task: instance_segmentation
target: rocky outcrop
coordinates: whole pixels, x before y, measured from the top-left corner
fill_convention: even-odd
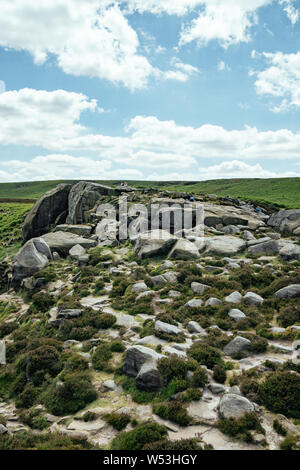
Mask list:
[[[282,248],[281,248],[279,253],[282,260],[286,261],[299,260],[300,258],[300,246],[292,243],[288,243]]]
[[[123,370],[126,375],[135,378],[137,387],[146,391],[158,391],[162,385],[162,379],[157,368],[157,362],[162,356],[151,349],[146,347],[137,345],[138,346],[133,346],[127,349]]]
[[[298,235],[300,235],[300,209],[293,209],[291,210],[283,210],[273,214],[268,221],[268,225],[283,233]]]
[[[14,286],[17,286],[23,279],[31,276],[43,269],[48,263],[52,258],[51,252],[49,247],[47,243],[41,238],[35,238],[30,240],[24,245],[13,259],[12,270],[12,282]]]
[[[49,231],[52,225],[56,223],[58,219],[63,222],[66,217],[66,212],[68,208],[68,198],[71,187],[71,184],[61,184],[44,194],[35,204],[26,217],[23,227],[22,237],[25,242],[32,238],[37,237]]]
[[[168,254],[174,245],[176,243],[177,239],[169,233],[165,231],[159,230],[152,231],[140,234],[136,241],[135,249],[135,253],[141,258],[147,258],[157,256],[169,255]]]
[[[244,250],[246,246],[246,242],[245,241],[233,236],[228,236],[220,236],[208,238],[205,238],[204,243],[205,253],[213,255],[234,255]]]
[[[85,224],[88,220],[88,212],[94,208],[96,204],[99,200],[101,196],[105,195],[113,195],[118,194],[113,188],[106,186],[94,183],[81,181],[73,186],[69,194],[67,224]]]
[[[264,225],[264,223],[256,214],[251,212],[248,208],[239,208],[232,206],[218,205],[207,203],[204,204],[205,215],[204,222],[206,226],[215,227],[218,225],[240,225],[249,227],[251,229],[256,229],[259,227]]]
[[[92,226],[88,225],[73,225],[63,224],[55,227],[53,231],[55,232],[59,231],[73,233],[82,236],[89,236],[91,232],[92,228]]]
[[[95,240],[87,239],[75,234],[67,232],[53,232],[45,234],[41,237],[47,244],[50,247],[51,251],[55,251],[59,253],[59,254],[63,256],[67,256],[69,252],[75,245],[79,245],[84,248],[87,249],[94,247],[96,244]]]

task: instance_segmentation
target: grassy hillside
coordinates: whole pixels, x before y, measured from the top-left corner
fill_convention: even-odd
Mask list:
[[[191,192],[197,194],[215,194],[219,196],[225,196],[228,194],[233,197],[241,198],[245,200],[250,199],[256,201],[272,203],[282,207],[293,208],[300,208],[300,178],[280,178],[278,179],[237,179],[215,180],[200,182],[163,182],[141,181],[132,181],[131,184],[139,188],[143,188],[156,187],[162,189],[174,190]],[[29,182],[19,183],[4,183],[0,184],[0,199],[37,199],[44,193],[58,184],[64,182],[73,182],[75,181],[58,181]],[[116,185],[120,181],[100,181],[95,182],[111,185]]]
[[[11,254],[16,251],[21,244],[21,231],[23,222],[26,214],[32,206],[32,204],[10,203],[2,203],[0,206],[0,262],[7,254]]]

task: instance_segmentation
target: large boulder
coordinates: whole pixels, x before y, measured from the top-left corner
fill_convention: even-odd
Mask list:
[[[154,230],[152,231],[146,232],[139,235],[136,241],[135,249],[135,253],[141,258],[147,258],[157,256],[169,255],[168,254],[178,239],[167,232],[162,230]]]
[[[240,395],[232,393],[227,393],[221,398],[219,406],[219,413],[222,418],[233,418],[237,419],[243,416],[248,413],[254,412],[255,408],[252,402],[251,402],[246,398]]]
[[[28,241],[19,251],[13,260],[12,267],[12,282],[15,287],[25,278],[30,277],[44,268],[52,258],[51,251],[47,243],[41,238],[35,238]]]
[[[66,220],[67,224],[85,224],[88,220],[88,212],[94,208],[96,204],[103,195],[112,195],[117,194],[113,188],[95,183],[81,181],[74,185],[71,190],[69,194],[68,215]]]
[[[293,209],[291,210],[283,210],[273,214],[268,221],[268,225],[274,228],[282,233],[287,233],[296,235],[300,235],[300,209]]]
[[[279,253],[282,260],[286,261],[299,260],[300,258],[300,246],[292,243],[287,243],[289,244],[285,244],[285,246],[281,248]]]
[[[184,239],[179,239],[176,243],[171,252],[169,256],[169,258],[178,259],[183,260],[196,259],[200,257],[200,254],[198,249],[195,245],[195,244],[188,240]]]
[[[278,298],[295,298],[300,297],[300,284],[293,284],[295,285],[290,285],[279,290],[275,293],[275,297]]]
[[[244,250],[246,246],[246,242],[236,237],[228,235],[229,236],[219,236],[207,238],[204,240],[205,252],[206,254],[219,255],[234,255]]]
[[[205,203],[204,206],[205,213],[204,218],[204,222],[206,226],[215,227],[215,228],[219,225],[237,225],[246,226],[250,228],[255,230],[259,227],[264,225],[264,222],[259,218],[257,214],[250,212],[249,208],[238,208],[233,206],[221,205],[217,205],[209,203]]]
[[[69,251],[76,245],[79,245],[84,248],[87,249],[94,247],[96,243],[95,240],[83,238],[78,235],[72,233],[66,232],[53,232],[45,234],[41,237],[47,244],[50,247],[51,251],[57,251],[60,255],[64,256],[68,255]]]
[[[157,362],[162,356],[151,349],[138,345],[127,348],[123,369],[124,373],[129,376],[135,378],[137,387],[145,391],[158,391],[162,385],[162,379],[157,368]]]
[[[248,248],[248,251],[250,255],[263,255],[270,256],[275,255],[279,253],[280,247],[278,241],[270,239],[269,241],[266,241],[262,243],[258,243]]]
[[[225,355],[230,356],[234,356],[234,355],[246,350],[251,346],[251,341],[247,339],[240,336],[238,336],[232,340],[223,348]]]
[[[68,198],[71,187],[71,184],[61,184],[53,189],[45,193],[35,204],[26,217],[23,227],[22,237],[25,242],[32,238],[37,237],[49,231],[52,225],[54,225],[59,219],[62,223],[66,217],[68,206]]]
[[[249,292],[245,295],[244,296],[244,302],[249,305],[262,305],[264,301],[264,299],[259,295],[253,292]]]

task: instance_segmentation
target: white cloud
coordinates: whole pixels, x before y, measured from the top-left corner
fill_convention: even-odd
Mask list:
[[[6,90],[6,85],[4,81],[2,80],[0,80],[0,94],[5,92]]]
[[[147,85],[148,80],[154,69],[147,59],[138,53],[139,41],[137,34],[130,25],[118,6],[110,6],[113,2],[109,0],[45,0],[38,2],[23,0],[1,0],[0,29],[0,45],[4,47],[29,51],[34,58],[35,64],[43,64],[52,53],[56,56],[58,64],[65,73],[79,76],[84,75],[106,79],[116,83],[121,83],[133,90]]]
[[[175,15],[182,16],[184,15],[203,2],[203,0],[128,0],[123,3],[127,3],[129,11],[132,12],[137,11],[141,13],[149,12],[155,15],[159,15],[165,13],[169,15]]]
[[[87,110],[94,111],[97,109],[97,100],[90,100],[83,94],[69,92],[62,90],[58,90],[50,92],[42,90],[26,89],[22,89],[18,91],[8,91],[0,94],[0,144],[5,145],[14,144],[31,146],[36,145],[48,147],[51,142],[55,143],[65,139],[71,139],[77,137],[87,129],[78,123],[81,113]]]
[[[176,57],[173,57],[170,62],[170,63],[173,68],[173,70],[168,70],[164,72],[161,72],[161,77],[166,80],[175,80],[179,81],[184,82],[188,81],[191,76],[196,74],[200,72],[198,68],[190,64],[183,63],[181,60]]]
[[[217,67],[219,71],[231,71],[231,70],[230,66],[223,61],[220,60],[218,63],[218,67]]]
[[[195,165],[201,158],[234,159],[238,160],[266,158],[279,159],[293,158],[300,159],[300,132],[293,132],[285,129],[263,132],[251,126],[240,130],[227,130],[222,127],[209,124],[205,124],[198,128],[179,125],[173,121],[161,121],[155,116],[137,116],[131,120],[125,130],[125,135],[114,136],[92,133],[80,123],[81,114],[86,111],[96,112],[97,102],[82,94],[68,92],[61,90],[49,92],[40,90],[24,89],[17,91],[9,91],[0,95],[0,145],[39,146],[54,153],[85,152],[96,152],[104,160],[124,163],[125,166],[146,167],[170,166],[170,168],[182,168]]]
[[[76,157],[65,154],[51,154],[44,156],[38,156],[28,161],[13,160],[0,163],[0,181],[4,182],[15,181],[36,181],[45,180],[68,179],[118,179],[120,178],[141,179],[142,175],[141,171],[134,169],[126,169],[112,170],[110,161],[99,159],[95,159],[83,157]]]
[[[281,5],[285,8],[283,8],[286,13],[289,20],[291,21],[292,25],[295,25],[298,21],[300,18],[300,14],[299,10],[295,8],[294,4],[294,0],[279,0],[280,5]]]
[[[180,44],[183,45],[197,40],[199,46],[207,45],[207,43],[213,40],[217,40],[222,47],[226,48],[233,44],[237,44],[241,42],[249,42],[251,39],[251,27],[258,23],[257,11],[262,7],[270,4],[272,0],[204,0],[200,2],[203,7],[198,16],[191,23],[183,28],[181,33]]]
[[[293,54],[285,54],[281,52],[273,53],[252,53],[252,58],[261,58],[265,60],[269,66],[264,70],[255,72],[256,78],[255,86],[256,90],[259,95],[268,95],[280,99],[280,104],[273,107],[273,111],[278,112],[287,110],[293,107],[300,107],[300,52]]]

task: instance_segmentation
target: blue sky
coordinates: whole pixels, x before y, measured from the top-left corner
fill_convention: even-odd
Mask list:
[[[1,0],[0,12],[0,182],[54,179],[125,179],[198,180],[221,178],[300,176],[300,0],[44,0],[38,3],[33,0]]]

